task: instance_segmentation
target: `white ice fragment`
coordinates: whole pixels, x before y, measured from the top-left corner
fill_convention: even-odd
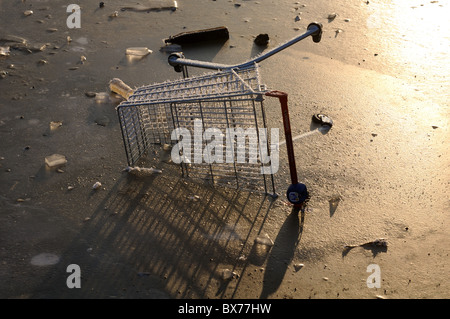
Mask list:
[[[37,266],[48,266],[56,264],[60,261],[60,259],[57,255],[49,253],[42,253],[35,256],[31,259],[31,264]]]
[[[106,103],[110,102],[110,97],[109,93],[105,92],[98,92],[100,93],[96,93],[95,97],[95,101],[98,103]]]
[[[50,124],[50,130],[52,130],[52,131],[62,126],[62,122],[60,121],[51,121]]]
[[[145,176],[149,175],[158,174],[162,173],[162,170],[154,168],[148,168],[136,167],[132,167],[128,166],[123,170],[134,175],[141,176]]]
[[[99,189],[102,185],[101,183],[97,181],[92,187],[93,190],[95,190]]]
[[[163,150],[166,151],[170,151],[172,148],[173,147],[169,144],[164,144],[163,146]]]
[[[222,272],[222,279],[225,280],[230,280],[238,276],[239,275],[235,272],[228,269],[223,269]]]
[[[304,264],[300,263],[296,263],[295,265],[294,263],[294,267],[295,271],[299,271],[300,269],[304,267]]]
[[[10,52],[10,46],[0,46],[0,56],[9,56]]]
[[[188,197],[190,200],[197,201],[201,198],[200,197],[199,195],[192,195]]]
[[[113,78],[109,83],[109,85],[111,92],[114,92],[118,94],[122,97],[126,99],[128,99],[133,93],[133,89],[122,81],[121,79],[117,78]]]
[[[262,245],[268,246],[271,247],[275,244],[274,243],[270,237],[269,238],[268,234],[258,236],[255,240],[255,243]]]
[[[247,259],[248,258],[244,255],[242,255],[237,259],[240,261],[246,261]]]
[[[58,154],[54,154],[46,157],[45,158],[45,163],[50,167],[54,167],[66,164],[67,162],[66,156]]]
[[[145,56],[152,53],[153,52],[146,47],[131,47],[126,49],[126,53],[127,55],[140,56]]]

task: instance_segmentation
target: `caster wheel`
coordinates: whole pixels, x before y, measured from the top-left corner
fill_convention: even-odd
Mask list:
[[[291,184],[288,189],[286,195],[289,202],[295,205],[297,205],[301,204],[306,201],[309,197],[309,196],[306,185],[305,185],[301,183],[296,183],[298,184]]]

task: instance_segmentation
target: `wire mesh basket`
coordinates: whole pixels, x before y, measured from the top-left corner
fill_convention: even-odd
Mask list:
[[[140,158],[144,156],[152,144],[169,144],[173,146],[171,156],[173,161],[180,164],[183,176],[205,180],[216,184],[254,191],[261,191],[275,196],[273,160],[278,158],[278,143],[274,149],[267,127],[263,101],[265,96],[276,97],[280,100],[292,183],[287,192],[287,197],[292,204],[301,206],[309,196],[305,185],[298,182],[290,127],[286,93],[279,91],[266,92],[266,86],[261,83],[258,63],[305,38],[311,36],[314,42],[321,42],[322,26],[314,22],[309,24],[305,33],[290,40],[249,61],[235,65],[229,65],[186,59],[181,52],[173,53],[169,56],[169,63],[178,72],[183,72],[183,79],[144,86],[137,89],[123,102],[117,108],[128,164],[133,167]],[[187,75],[187,66],[216,70],[203,75],[191,77]],[[277,162],[275,170],[279,170]]]
[[[269,138],[266,130],[266,121],[263,102],[265,87],[261,82],[258,66],[255,62],[247,68],[228,69],[199,76],[145,86],[136,89],[132,95],[117,107],[129,167],[133,166],[146,152],[151,144],[171,144],[178,148],[183,154],[172,153],[172,157],[181,165],[183,176],[211,181],[212,183],[241,189],[260,190],[266,193],[275,193],[272,174],[264,174],[262,168],[267,166],[267,158],[270,158]],[[191,139],[189,143],[185,140],[181,151],[178,145],[182,132]],[[205,134],[215,138],[213,142]],[[186,146],[193,147],[189,151]],[[212,150],[211,144],[216,145]]]

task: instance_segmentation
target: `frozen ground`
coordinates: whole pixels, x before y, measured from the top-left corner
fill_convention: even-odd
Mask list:
[[[349,1],[333,4],[328,1],[178,1],[178,9],[146,12],[120,11],[121,1],[106,1],[102,9],[93,1],[77,1],[81,8],[81,29],[66,28],[68,1],[0,1],[1,45],[21,36],[39,50],[11,49],[9,56],[0,56],[0,137],[0,297],[5,298],[218,298],[449,298],[449,146],[448,62],[449,33],[446,1]],[[307,185],[312,197],[304,214],[294,214],[283,195],[290,181],[285,149],[281,146],[281,167],[275,178],[279,199],[273,202],[257,194],[210,187],[181,178],[178,167],[159,160],[161,149],[148,160],[164,171],[159,175],[139,179],[122,171],[127,165],[116,109],[117,101],[98,103],[84,92],[108,92],[108,82],[116,76],[133,87],[181,77],[167,63],[167,53],[158,51],[166,37],[180,32],[224,25],[231,31],[228,42],[182,46],[188,58],[225,63],[240,63],[262,52],[252,41],[260,33],[269,33],[271,48],[305,31],[311,21],[323,23],[324,33],[320,44],[307,39],[261,63],[262,79],[270,88],[288,92],[293,135],[302,137],[294,141],[299,179]],[[322,111],[334,120],[333,128],[325,134],[312,133],[311,115]],[[265,100],[270,128],[283,128],[277,100]],[[81,288],[68,289],[66,282],[69,264],[79,264],[81,271]],[[146,46],[154,52],[138,62],[126,60],[126,47]],[[65,155],[68,163],[58,171],[46,168],[44,157],[56,153]],[[367,287],[368,265],[378,264],[381,274],[381,288]],[[387,247],[362,246],[347,250],[343,246],[367,243],[379,238],[387,238]],[[255,239],[266,233],[275,243],[267,251],[255,245]],[[225,268],[236,273],[231,280],[222,280]],[[63,123],[56,130],[50,130],[51,121]],[[94,191],[91,186],[99,180],[102,188]],[[328,20],[329,13],[338,13],[335,19]],[[33,10],[33,15],[24,16],[24,10]],[[206,71],[189,69],[194,74]]]

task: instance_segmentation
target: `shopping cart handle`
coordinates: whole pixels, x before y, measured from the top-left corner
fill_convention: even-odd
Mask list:
[[[169,65],[173,66],[177,72],[180,72],[180,66],[189,66],[203,68],[220,70],[227,69],[239,69],[249,67],[256,63],[258,63],[277,53],[294,44],[304,39],[309,36],[312,37],[314,42],[317,43],[321,41],[322,31],[322,24],[315,22],[308,24],[307,30],[304,34],[297,36],[285,43],[276,47],[269,51],[261,55],[256,57],[249,61],[239,64],[233,65],[229,65],[209,62],[187,59],[179,52],[169,55],[168,60]]]

